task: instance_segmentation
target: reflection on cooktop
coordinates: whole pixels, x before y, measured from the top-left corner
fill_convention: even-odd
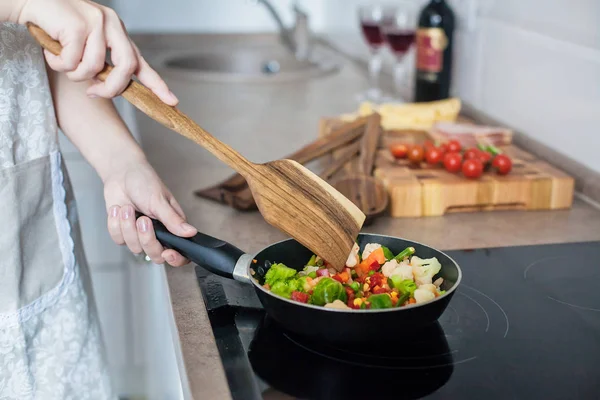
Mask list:
[[[463,281],[450,304],[437,323],[418,332],[407,326],[401,331],[391,331],[384,337],[373,338],[372,343],[348,348],[336,344],[312,341],[286,332],[262,310],[251,287],[224,281],[202,273],[198,273],[212,324],[234,399],[388,399],[519,399],[523,398],[576,399],[600,398],[600,311],[600,292],[596,287],[600,277],[600,242],[581,243],[447,252],[463,269]]]
[[[324,399],[373,398],[374,393],[378,399],[395,399],[399,398],[413,399],[420,398],[438,389],[449,379],[453,370],[452,355],[439,324],[422,331],[417,335],[393,337],[394,342],[384,345],[376,340],[366,348],[346,350],[312,342],[308,342],[283,332],[268,316],[257,331],[248,353],[249,359],[256,374],[275,389],[289,395],[303,399]]]

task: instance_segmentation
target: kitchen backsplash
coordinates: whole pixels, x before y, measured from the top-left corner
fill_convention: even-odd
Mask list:
[[[600,51],[600,0],[579,0],[576,6],[569,0],[450,0],[458,19],[456,38],[454,93],[474,108],[573,158],[596,172],[600,172],[600,158],[595,156],[596,149],[600,147],[600,136],[596,133],[600,124]],[[277,27],[264,8],[249,0],[174,0],[167,2],[156,0],[105,0],[117,9],[131,31],[198,32],[239,32],[272,31]],[[329,38],[346,51],[365,58],[369,55],[361,36],[356,18],[356,6],[362,3],[375,3],[368,0],[302,0],[298,2],[311,16],[311,28]],[[285,23],[290,24],[293,19],[291,10],[292,0],[270,0],[280,12]],[[422,4],[427,0],[415,0],[415,4]],[[392,61],[390,56],[387,60],[388,68]]]

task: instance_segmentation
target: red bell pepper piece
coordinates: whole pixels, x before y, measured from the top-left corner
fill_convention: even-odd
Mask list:
[[[302,303],[307,303],[308,301],[309,295],[306,293],[301,292],[297,291],[293,291],[291,294],[291,299]]]

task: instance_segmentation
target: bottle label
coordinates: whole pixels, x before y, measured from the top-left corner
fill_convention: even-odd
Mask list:
[[[416,33],[417,55],[417,71],[436,74],[442,71],[443,65],[443,53],[448,45],[448,41],[444,31],[440,28],[419,28]]]

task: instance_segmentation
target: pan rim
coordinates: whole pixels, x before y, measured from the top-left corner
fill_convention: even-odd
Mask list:
[[[458,277],[454,285],[442,295],[429,302],[418,304],[412,304],[398,308],[380,309],[349,309],[351,310],[330,308],[297,302],[277,295],[266,289],[261,286],[252,275],[250,270],[252,265],[251,262],[247,267],[247,273],[252,283],[255,287],[268,295],[297,306],[305,307],[322,311],[355,314],[389,312],[399,312],[404,310],[408,310],[433,304],[447,297],[451,296],[460,284],[462,280],[462,270],[456,261],[444,252],[428,245],[412,240],[400,237],[371,233],[361,233],[358,235],[367,235],[384,238],[398,239],[413,243],[418,245],[423,246],[442,254],[450,260],[458,270]],[[261,252],[265,250],[266,248],[294,240],[293,238],[289,238],[274,243],[260,250],[253,255],[254,258]]]

